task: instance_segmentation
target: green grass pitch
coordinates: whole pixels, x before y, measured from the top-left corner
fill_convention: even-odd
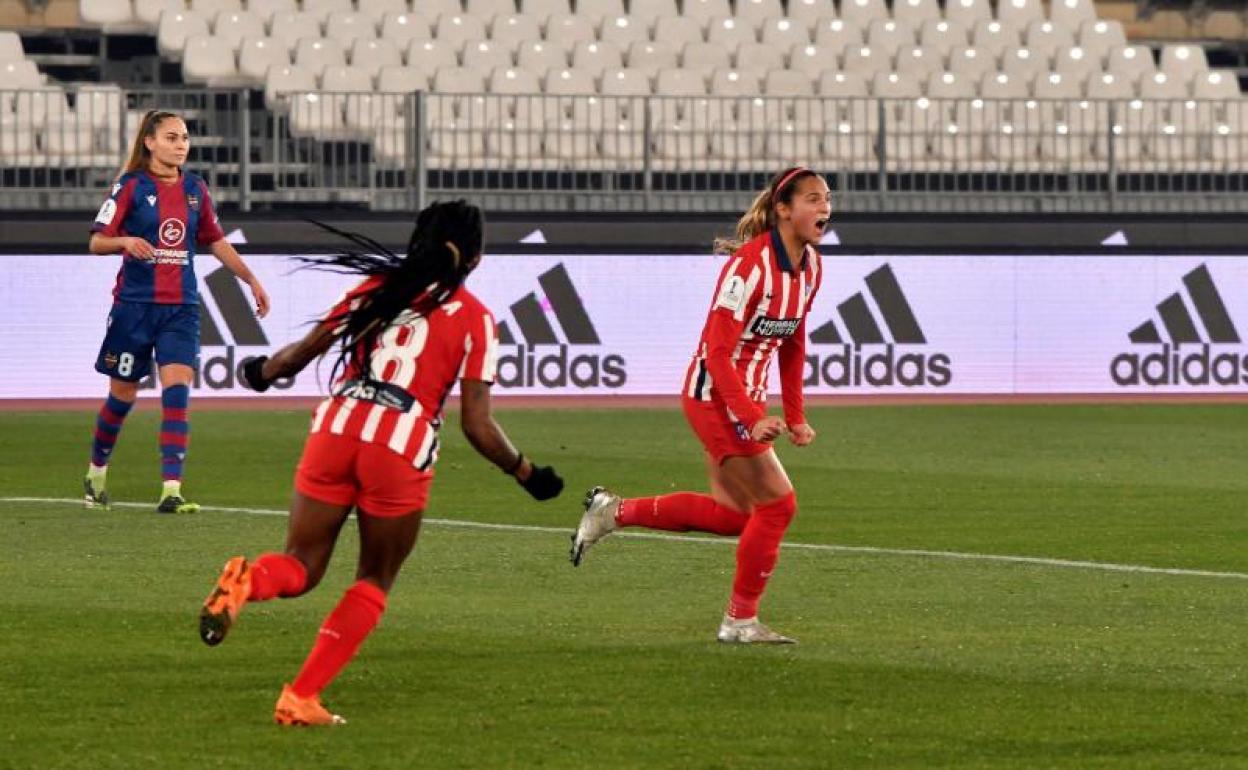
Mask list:
[[[357,539],[348,527],[325,583],[308,597],[247,606],[229,641],[210,650],[196,638],[196,610],[227,556],[281,548],[283,516],[213,510],[211,505],[284,511],[308,412],[194,412],[186,492],[209,508],[195,517],[161,517],[145,507],[84,512],[78,503],[14,502],[13,497],[78,498],[94,415],[83,413],[0,412],[0,702],[0,768],[1108,768],[1248,768],[1248,482],[1244,452],[1248,415],[1239,405],[881,407],[812,410],[816,446],[779,450],[798,490],[800,511],[789,538],[792,543],[874,547],[887,551],[786,548],[762,609],[765,621],[802,641],[795,648],[751,649],[718,646],[713,636],[731,579],[732,543],[613,537],[593,550],[578,570],[566,563],[567,535],[578,519],[583,489],[606,482],[628,496],[705,487],[701,454],[677,411],[503,411],[498,417],[525,452],[558,468],[569,484],[563,498],[541,505],[472,453],[450,420],[428,517],[531,527],[496,530],[431,521],[397,585],[381,625],[324,699],[351,723],[334,730],[284,730],[269,723],[280,685],[293,677],[323,618],[352,578]],[[113,499],[154,505],[158,484],[157,409],[145,405],[127,421],[109,479]],[[1038,557],[1025,564],[916,554],[917,550]],[[1175,568],[1175,572],[1123,571],[1059,561]]]

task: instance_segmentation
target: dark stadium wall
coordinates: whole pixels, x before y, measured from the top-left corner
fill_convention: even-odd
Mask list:
[[[855,254],[1012,254],[1133,253],[1248,254],[1248,215],[1084,215],[877,215],[849,214],[833,218],[826,243],[828,252]],[[602,215],[532,216],[500,213],[489,216],[487,249],[512,253],[705,253],[716,236],[731,232],[736,220],[730,216],[612,214]],[[85,252],[91,215],[5,212],[0,213],[0,253],[14,254]],[[306,222],[300,214],[222,212],[222,224],[253,252],[298,253],[337,245],[322,231]],[[395,248],[405,246],[411,218],[399,215],[343,214],[339,212],[311,212],[305,215],[347,229],[364,232]]]

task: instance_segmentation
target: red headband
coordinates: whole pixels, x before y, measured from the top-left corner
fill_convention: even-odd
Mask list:
[[[772,200],[773,206],[776,201],[780,192],[792,179],[801,174],[814,172],[807,168],[803,167],[799,167],[794,169],[784,176],[773,191]]]

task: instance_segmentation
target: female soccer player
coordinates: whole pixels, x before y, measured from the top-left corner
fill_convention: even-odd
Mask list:
[[[293,375],[337,343],[339,350],[331,380],[341,371],[328,398],[318,406],[296,475],[285,554],[265,553],[251,563],[241,556],[230,559],[200,613],[200,636],[208,645],[220,644],[245,602],[303,595],[319,583],[350,509],[357,509],[361,545],[356,580],[327,618],[311,652],[293,683],[284,687],[276,705],[275,720],[283,725],[334,724],[343,721],[320,704],[319,695],[355,654],[384,612],[388,593],[417,538],[437,458],[442,404],[457,379],[460,383],[462,428],[471,445],[539,500],[551,499],[562,491],[563,481],[550,467],[536,467],[514,447],[491,416],[489,387],[495,377],[497,340],[493,318],[487,308],[461,284],[482,258],[483,222],[480,209],[460,201],[432,205],[419,213],[405,257],[395,256],[368,238],[341,233],[372,253],[354,252],[328,258],[327,266],[369,276],[346,295],[304,339],[245,366],[248,385],[262,391],[276,378]]]
[[[805,359],[805,318],[822,279],[817,248],[830,215],[830,190],[821,175],[800,166],[777,174],[738,223],[736,240],[717,240],[716,249],[731,256],[721,273],[701,339],[688,370],[682,394],[683,412],[706,451],[711,495],[686,492],[626,500],[600,486],[588,491],[585,512],[572,539],[571,561],[578,566],[588,548],[618,528],[635,526],[674,531],[700,531],[723,535],[740,535],[732,594],[717,635],[725,643],[795,643],[758,622],[758,603],[777,561],[781,539],[796,512],[796,499],[790,481],[771,444],[784,433],[795,446],[808,446],[816,435],[804,416],[802,389]],[[784,417],[765,414],[771,357],[778,351]]]
[[[84,483],[86,508],[108,508],[106,481],[108,463],[124,421],[137,399],[138,383],[150,373],[154,351],[161,386],[162,416],[160,444],[163,485],[157,508],[160,513],[191,513],[200,507],[183,499],[181,483],[189,436],[188,401],[199,344],[199,300],[193,262],[197,247],[205,247],[251,290],[259,317],[269,312],[269,295],[226,239],[219,224],[206,185],[200,177],[182,170],[189,150],[189,135],[184,120],[171,112],[149,111],[143,118],[126,165],[96,217],[89,246],[93,255],[122,254],[106,334],[95,364],[96,370],[110,377],[109,395],[97,418],[90,463]]]

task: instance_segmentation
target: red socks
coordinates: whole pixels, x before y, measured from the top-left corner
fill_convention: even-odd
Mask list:
[[[720,505],[709,495],[694,493],[680,492],[657,497],[627,499],[622,501],[615,521],[619,527],[637,526],[670,531],[697,531],[723,535],[737,535],[742,533],[749,518],[747,514]]]
[[[249,601],[263,601],[278,597],[291,597],[300,595],[304,592],[307,576],[306,569],[300,560],[285,554],[265,553],[251,563],[251,587]]]
[[[292,687],[295,694],[303,699],[315,696],[331,682],[353,657],[364,640],[378,623],[386,607],[386,594],[378,586],[358,580],[347,591],[321,627],[317,640]]]
[[[728,608],[728,616],[739,619],[756,617],[759,600],[777,562],[781,540],[796,512],[796,496],[791,490],[787,495],[767,503],[756,506],[740,537],[737,550],[737,566],[732,595]]]

